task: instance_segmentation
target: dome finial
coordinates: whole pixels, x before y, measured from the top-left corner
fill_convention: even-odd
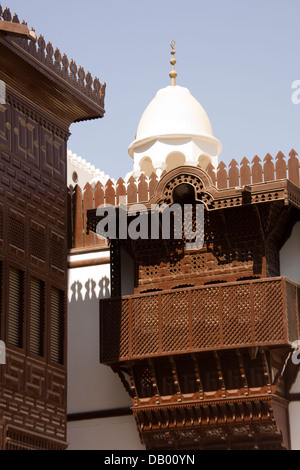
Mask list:
[[[171,40],[170,45],[172,49],[171,51],[172,57],[171,61],[170,59],[171,66],[172,64],[172,69],[169,75],[171,79],[171,86],[175,86],[176,84],[175,80],[177,76],[177,72],[175,70],[176,59],[174,57],[175,53],[176,43],[174,40]]]

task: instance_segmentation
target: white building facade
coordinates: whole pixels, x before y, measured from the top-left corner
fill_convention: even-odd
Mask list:
[[[146,449],[141,443],[135,421],[130,412],[131,400],[117,375],[107,366],[100,364],[99,355],[99,299],[109,297],[111,293],[110,251],[107,245],[71,249],[69,254],[68,337],[68,435],[69,449],[120,450],[135,450]],[[135,140],[130,145],[128,151],[133,160],[133,172],[126,176],[125,181],[131,176],[138,178],[142,173],[148,178],[155,172],[159,180],[163,172],[168,172],[179,166],[197,166],[206,171],[209,164],[213,170],[217,170],[222,146],[218,139],[214,137],[211,124],[205,111],[188,89],[176,85],[174,76],[170,74],[171,78],[171,85],[158,91],[156,95],[144,112],[138,126]],[[295,226],[280,252],[280,274],[300,285],[300,221]],[[97,179],[107,182],[108,176],[80,161],[69,154],[69,185],[80,184],[82,189],[86,183],[94,184]],[[300,451],[300,373],[290,391],[289,417],[291,448]],[[131,294],[133,282],[132,268],[129,259],[123,263],[122,281],[122,295]]]

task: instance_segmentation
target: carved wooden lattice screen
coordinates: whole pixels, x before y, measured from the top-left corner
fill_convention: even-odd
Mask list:
[[[270,278],[194,288],[186,288],[147,294],[139,294],[129,297],[105,299],[101,300],[101,358],[103,362],[112,362],[136,357],[155,356],[170,353],[180,353],[240,346],[246,347],[256,344],[285,344],[299,334],[299,288],[284,278]],[[289,338],[289,333],[293,328],[293,336]],[[290,301],[286,301],[288,295]]]
[[[30,287],[30,352],[38,356],[44,356],[44,339],[45,317],[45,283],[42,281],[35,278],[31,278]]]

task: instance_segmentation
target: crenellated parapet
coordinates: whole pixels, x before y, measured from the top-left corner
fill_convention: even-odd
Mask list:
[[[65,92],[72,96],[76,93],[77,99],[81,97],[82,104],[89,109],[85,113],[84,119],[90,119],[104,116],[104,103],[106,84],[101,82],[96,76],[94,79],[88,70],[87,72],[72,59],[71,60],[49,41],[47,42],[41,34],[37,37],[33,29],[26,28],[27,24],[24,20],[21,22],[16,14],[12,15],[8,7],[4,8],[0,5],[0,45],[2,44],[9,48],[11,52],[24,60],[29,66],[34,68],[47,79],[64,88]],[[14,88],[15,84],[11,76],[10,69],[10,65],[16,67],[16,62],[10,57],[10,61],[6,57],[6,61],[0,64],[3,74],[6,69],[7,76],[1,77],[5,84]],[[26,76],[22,77],[22,73],[30,73],[27,65],[18,71],[21,81],[24,81],[23,87],[26,87]],[[71,122],[82,119],[74,105]],[[41,84],[43,79],[37,77],[37,79]],[[53,114],[58,114],[57,109],[55,109]],[[43,88],[49,86],[45,84]],[[58,102],[55,107],[58,108]]]
[[[275,158],[268,154],[262,161],[258,156],[254,157],[251,163],[244,157],[239,165],[234,159],[227,166],[221,161],[216,172],[211,164],[203,174],[209,177],[210,189],[218,192],[219,196],[215,197],[214,208],[238,205],[243,203],[243,188],[252,185],[251,196],[254,202],[269,200],[273,197],[278,198],[278,185],[274,183],[283,180],[287,180],[291,183],[290,188],[290,197],[296,201],[297,197],[291,193],[294,186],[300,187],[300,165],[298,155],[295,150],[290,150],[288,158],[280,151]],[[160,177],[154,172],[148,178],[142,173],[138,177],[131,176],[127,179],[120,178],[116,181],[107,177],[93,178],[92,184],[88,183],[82,188],[78,185],[69,187],[70,202],[75,223],[73,233],[73,246],[79,247],[99,244],[99,240],[93,233],[86,234],[87,211],[98,207],[103,204],[118,206],[121,202],[126,204],[145,203],[151,200],[159,183],[163,181],[167,174],[163,172]],[[274,188],[268,187],[265,195],[257,193],[258,187],[265,188],[262,184],[273,182]],[[282,185],[282,193],[286,192]],[[85,245],[89,239],[89,245]],[[182,167],[186,169],[190,167]]]
[[[297,152],[293,149],[289,153],[288,158],[280,150],[274,158],[269,153],[262,159],[255,155],[251,162],[245,157],[239,163],[234,159],[227,165],[221,161],[216,172],[211,164],[206,170],[212,179],[213,183],[220,189],[230,188],[233,187],[266,182],[283,179],[288,179],[298,187],[300,183],[299,175],[300,171],[300,165]]]

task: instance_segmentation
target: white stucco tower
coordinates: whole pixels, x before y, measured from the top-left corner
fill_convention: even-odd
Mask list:
[[[171,85],[159,90],[154,98],[146,108],[140,120],[135,139],[130,145],[128,151],[133,160],[133,174],[137,175],[143,171],[148,177],[154,171],[158,174],[164,170],[169,171],[174,168],[183,165],[199,165],[205,170],[210,162],[216,168],[218,164],[218,158],[222,149],[221,142],[213,136],[212,126],[205,111],[199,102],[195,99],[187,88],[176,85],[175,81],[177,74],[174,68],[176,61],[174,57],[175,51],[175,44],[173,40],[171,44],[172,50],[172,58],[170,62],[173,70],[169,74],[171,78]]]

